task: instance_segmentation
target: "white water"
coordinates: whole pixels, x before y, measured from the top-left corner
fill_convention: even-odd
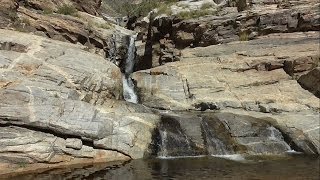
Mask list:
[[[233,154],[231,155],[211,155],[211,156],[219,158],[228,159],[230,160],[243,162],[246,161],[245,157],[243,155],[239,154]]]
[[[227,151],[226,147],[222,141],[214,137],[214,136],[210,130],[209,126],[208,126],[207,122],[203,121],[201,123],[206,136],[207,144],[207,149],[209,154],[212,155],[225,155],[229,154],[228,149]]]
[[[135,53],[136,49],[135,44],[135,36],[130,36],[130,40],[127,53],[127,58],[125,64],[125,75],[129,75],[133,72],[135,63]]]
[[[268,138],[271,140],[277,141],[278,139],[275,134],[278,133],[280,133],[277,129],[272,126],[270,126],[267,128],[270,132],[270,134]]]
[[[125,72],[123,76],[123,95],[125,100],[132,103],[138,103],[138,98],[136,93],[134,89],[134,84],[130,76],[132,73],[134,69],[135,61],[135,53],[136,49],[135,44],[135,36],[130,36],[130,42],[128,47],[127,58],[125,62],[125,68],[124,70]]]
[[[279,141],[279,143],[281,139],[280,139],[276,136],[281,136],[281,132],[279,130],[272,126],[270,126],[266,128],[270,131],[270,134],[268,138],[270,140],[275,141]],[[281,143],[285,145],[288,150],[288,151],[292,151],[291,147],[285,142]]]
[[[159,158],[164,158],[168,157],[167,146],[166,147],[167,143],[167,133],[165,129],[164,131],[160,131],[161,141],[161,151],[159,155]]]
[[[159,156],[156,158],[161,159],[176,159],[191,158],[202,158],[207,156],[205,155],[198,155],[196,156]]]

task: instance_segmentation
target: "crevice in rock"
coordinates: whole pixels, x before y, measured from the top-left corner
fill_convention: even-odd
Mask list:
[[[128,154],[122,151],[116,149],[108,148],[104,148],[96,146],[95,146],[93,141],[94,140],[83,137],[75,135],[69,134],[60,133],[56,131],[50,129],[46,129],[44,128],[31,126],[23,124],[14,124],[9,122],[7,123],[0,122],[0,128],[3,127],[18,127],[26,129],[37,132],[40,132],[53,135],[53,136],[58,137],[63,139],[72,138],[81,139],[83,144],[83,145],[91,147],[95,149],[108,150],[117,152],[123,154],[123,155],[128,157],[131,159],[133,158]],[[0,120],[2,120],[1,118]]]
[[[216,104],[207,102],[202,102],[198,104],[195,104],[194,107],[198,110],[202,111],[211,110],[218,110],[220,109]]]
[[[235,88],[249,87],[260,86],[264,86],[271,85],[279,83],[279,81],[277,80],[273,81],[269,81],[261,82],[256,82],[244,85],[242,85]]]
[[[195,96],[192,94],[191,94],[189,85],[188,80],[189,79],[184,79],[180,78],[182,79],[183,87],[185,95],[187,98],[187,99],[191,99]]]
[[[10,42],[0,42],[0,50],[13,51],[22,53],[26,53],[27,51],[27,47],[21,44]]]

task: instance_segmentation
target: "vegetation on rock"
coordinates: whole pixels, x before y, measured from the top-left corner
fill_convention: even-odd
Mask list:
[[[133,16],[145,16],[151,11],[156,8],[163,9],[160,11],[167,9],[166,7],[168,7],[171,3],[178,2],[178,0],[164,0],[160,1],[152,0],[143,0],[139,3],[135,3],[131,1],[133,0],[125,0],[121,1],[115,0],[104,0],[108,5],[118,13],[122,15]]]
[[[77,13],[77,9],[73,6],[71,5],[65,4],[61,6],[60,6],[57,11],[57,13],[67,15],[75,15]]]

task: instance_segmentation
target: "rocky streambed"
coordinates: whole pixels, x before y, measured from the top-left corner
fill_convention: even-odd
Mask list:
[[[115,25],[109,29],[99,28],[97,24],[103,22],[102,18],[85,15],[95,22],[91,30],[84,29],[82,33],[68,27],[67,21],[82,22],[81,18],[72,20],[67,16],[59,20],[52,18],[42,26],[41,19],[47,17],[19,4],[17,11],[19,16],[32,18],[29,27],[43,26],[30,33],[19,32],[9,28],[0,28],[0,174],[9,177],[16,172],[25,173],[29,171],[41,172],[53,168],[111,162],[125,162],[136,159],[161,157],[166,158],[192,156],[223,156],[238,155],[251,157],[255,155],[272,157],[285,155],[289,152],[298,152],[307,155],[319,155],[320,151],[319,89],[320,85],[319,52],[319,32],[314,29],[320,25],[315,19],[315,9],[308,10],[308,5],[319,5],[312,1],[305,5],[298,4],[292,8],[302,12],[304,21],[288,29],[275,30],[279,25],[278,21],[266,23],[263,30],[251,28],[252,24],[244,27],[259,34],[248,41],[240,41],[238,34],[227,41],[222,40],[216,43],[196,43],[194,38],[182,48],[174,33],[166,37],[163,27],[168,24],[167,19],[155,20],[155,24],[150,24],[152,41],[143,41],[143,29],[134,42],[133,32]],[[275,12],[269,9],[251,14],[241,13],[241,22],[249,16],[248,22],[258,16],[262,19]],[[170,24],[179,29],[181,37],[186,37],[184,32],[180,32],[183,25],[201,27],[207,21],[203,19],[196,25],[190,20]],[[161,170],[183,161],[161,161]],[[239,32],[243,26],[234,26],[234,30],[227,31],[228,37]],[[160,54],[148,50],[151,44],[154,48],[160,43]],[[280,25],[291,24],[295,19],[289,18]],[[218,28],[215,20],[207,29]],[[98,172],[102,169],[88,168],[89,172]],[[173,52],[177,52],[178,59],[170,58]],[[151,161],[151,166],[157,166],[158,162]],[[125,165],[118,171],[127,171]],[[45,37],[39,35],[40,31],[46,33]],[[312,162],[316,162],[317,157],[312,156]],[[215,161],[203,160],[204,164]],[[274,29],[266,31],[271,24]],[[292,12],[283,10],[284,15]],[[82,43],[83,35],[87,41]],[[143,64],[145,60],[149,60],[148,64]],[[141,52],[141,46],[146,48]],[[171,50],[164,52],[170,46]]]

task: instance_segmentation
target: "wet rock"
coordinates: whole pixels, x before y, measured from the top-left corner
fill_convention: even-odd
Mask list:
[[[210,113],[186,112],[184,113],[168,113],[162,114],[162,119],[156,129],[153,138],[152,146],[153,154],[161,157],[180,156],[209,155],[247,154],[253,155],[262,154],[282,154],[292,149],[291,148],[286,141],[281,131],[274,127],[270,122],[263,119],[248,116],[229,113]]]

